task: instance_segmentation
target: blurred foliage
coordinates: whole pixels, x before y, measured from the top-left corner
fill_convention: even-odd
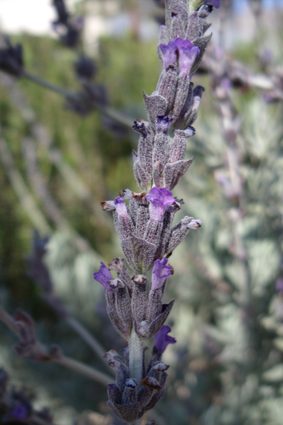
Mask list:
[[[11,84],[6,84],[6,76],[2,75],[3,83],[0,87],[0,115],[3,134],[13,156],[16,168],[22,175],[26,184],[30,187],[23,151],[24,138],[33,136],[33,128],[25,117],[32,110],[39,126],[47,130],[47,141],[34,141],[40,172],[48,189],[62,214],[76,232],[86,239],[97,254],[108,259],[118,255],[117,249],[122,252],[114,235],[111,221],[103,223],[95,217],[95,213],[88,204],[78,200],[68,185],[75,185],[75,181],[66,183],[59,170],[50,160],[50,149],[58,149],[65,162],[79,177],[91,193],[93,202],[99,206],[100,201],[116,197],[123,186],[138,189],[132,174],[131,152],[135,145],[136,136],[133,131],[120,134],[108,129],[99,112],[83,118],[64,108],[64,101],[60,96],[26,80],[16,81],[16,91],[11,90]],[[44,304],[40,297],[40,290],[26,276],[26,263],[24,257],[30,251],[32,222],[17,197],[2,166],[0,172],[1,199],[0,218],[1,287],[9,289],[8,305],[12,311],[18,307],[27,309],[38,322],[43,324],[38,333],[46,341],[56,342],[59,324],[52,310]],[[100,313],[104,308],[103,294],[100,287],[94,284],[92,275],[98,264],[91,249],[75,246],[74,235],[67,231],[56,227],[47,215],[47,220],[55,232],[50,243],[50,254],[47,261],[51,269],[57,292],[77,316],[81,318],[105,345],[107,349],[121,345],[105,313]],[[99,73],[99,82],[106,85],[111,97],[111,103],[125,113],[130,112],[134,118],[144,115],[141,97],[141,87],[148,87],[147,81],[151,82],[150,91],[158,77],[159,68],[155,43],[145,45],[129,36],[120,42],[105,38],[100,42]],[[73,69],[73,63],[76,57],[75,53],[64,48],[57,42],[48,38],[34,37],[25,34],[13,40],[22,42],[25,49],[25,66],[35,74],[58,85],[68,88],[78,88]],[[78,411],[88,408],[98,408],[98,402],[106,398],[99,385],[95,396],[95,386],[85,378],[76,377],[76,386],[70,387],[69,383],[74,374],[67,371],[58,379],[58,367],[53,368],[34,364],[31,369],[44,388],[56,388],[55,392]],[[58,343],[66,342],[67,352],[78,359],[80,355],[80,346],[85,361],[91,362],[89,350],[78,345],[77,337],[65,326],[58,336]],[[89,392],[89,398],[84,391],[84,400],[78,400],[76,387],[92,388]],[[17,89],[25,100],[24,106],[17,102]],[[15,359],[10,370],[18,370],[20,361]],[[33,191],[37,207],[44,210],[41,202]],[[31,372],[29,367],[24,374],[26,378]],[[1,333],[8,334],[1,324]],[[94,360],[100,368],[102,362]],[[122,42],[124,47],[117,55]],[[140,55],[133,54],[139,49]],[[131,77],[138,75],[138,79]]]

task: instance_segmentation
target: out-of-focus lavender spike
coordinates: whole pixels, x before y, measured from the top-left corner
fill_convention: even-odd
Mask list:
[[[6,46],[0,48],[0,70],[9,74],[16,77],[20,77],[22,73],[24,65],[23,58],[23,53],[22,46],[19,44],[13,46],[10,41],[6,36],[5,41]]]

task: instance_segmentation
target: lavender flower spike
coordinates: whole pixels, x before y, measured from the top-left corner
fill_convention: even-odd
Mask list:
[[[181,73],[184,74],[188,75],[189,74],[192,67],[197,56],[200,52],[200,50],[197,46],[193,46],[191,42],[189,40],[185,40],[181,38],[177,38],[175,41],[176,48],[178,49],[179,55],[179,68]]]
[[[161,288],[166,278],[173,274],[173,269],[174,268],[169,265],[167,265],[168,259],[164,257],[162,260],[157,259],[154,263],[154,268],[152,274],[152,290],[155,290]]]
[[[176,200],[172,197],[172,193],[166,188],[159,188],[155,187],[150,190],[149,194],[144,198],[148,199],[151,203],[151,211],[150,216],[152,220],[157,221],[162,221],[163,219],[164,214],[168,205],[173,204]]]
[[[101,265],[99,271],[93,275],[94,279],[100,283],[108,292],[111,291],[110,281],[114,279],[113,278],[111,274],[106,265],[102,262],[101,261]]]
[[[168,335],[169,332],[171,332],[171,328],[168,326],[164,325],[160,330],[155,336],[155,340],[154,345],[158,351],[159,355],[162,355],[169,344],[174,344],[177,342],[176,339]]]

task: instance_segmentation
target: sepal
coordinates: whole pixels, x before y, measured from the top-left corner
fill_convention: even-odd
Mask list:
[[[174,249],[178,246],[187,234],[189,231],[188,225],[193,219],[193,217],[191,217],[185,216],[171,231],[170,237],[167,245],[165,248],[166,254],[167,256],[172,253]]]
[[[142,322],[141,322],[139,327],[135,325],[135,330],[138,335],[142,338],[146,340],[148,340],[152,338],[161,328],[165,322],[174,304],[175,300],[173,300],[168,304],[163,304],[162,306],[162,310],[161,314],[158,315],[155,320],[154,320],[150,323],[146,320]]]
[[[116,385],[119,390],[121,394],[123,394],[124,388],[124,383],[129,377],[129,370],[127,366],[122,362],[122,359],[115,350],[112,349],[106,353],[105,353],[104,357],[108,363],[109,366],[115,371],[116,377]],[[117,395],[118,395],[117,391],[112,388],[114,388],[112,385],[111,390],[114,395],[114,390]]]
[[[129,405],[137,403],[137,384],[135,380],[131,378],[130,379],[126,379],[124,385],[124,389],[122,397],[122,401],[123,405]]]
[[[115,308],[120,322],[123,328],[123,332],[125,336],[129,336],[131,328],[131,299],[128,287],[119,279],[115,279],[110,282],[110,285],[115,296]]]
[[[212,32],[210,35],[200,37],[194,40],[193,40],[192,44],[200,49],[200,52],[198,56],[197,56],[191,69],[191,73],[195,73],[197,70],[201,62],[204,55],[205,51],[212,36]]]
[[[183,38],[184,39],[185,38],[185,34],[184,21],[181,15],[182,14],[177,14],[171,17],[171,26],[170,33],[171,39]]]
[[[112,270],[116,272],[117,274],[118,279],[120,279],[131,291],[132,289],[132,281],[128,270],[122,257],[118,257],[113,259],[111,263],[108,264],[108,270]]]
[[[143,238],[144,236],[147,225],[150,218],[149,203],[149,202],[146,198],[146,192],[138,193],[134,193],[133,191],[132,195],[133,201],[134,201],[136,206],[135,211],[135,218],[136,224],[135,229],[135,233],[134,235],[139,238]]]
[[[127,206],[123,199],[119,197],[115,199],[116,210],[114,211],[113,212],[114,224],[118,235],[122,241],[128,237],[133,233],[134,229],[134,225]]]
[[[160,116],[165,115],[167,108],[167,100],[163,97],[157,94],[154,94],[149,96],[147,95],[143,92],[143,97],[146,110],[148,116],[151,124],[154,129],[157,117]]]
[[[135,324],[138,325],[145,319],[147,302],[147,291],[146,284],[147,280],[144,275],[138,275],[132,277],[133,283],[133,292],[131,302],[131,307],[133,319]]]
[[[172,109],[174,102],[177,82],[178,76],[177,70],[175,65],[171,64],[167,68],[163,70],[160,76],[157,86],[157,90],[159,95],[163,97],[167,100],[167,111],[165,112],[169,112]]]
[[[180,114],[183,109],[184,106],[187,99],[188,94],[190,87],[190,76],[186,74],[180,73],[178,79],[176,92],[176,96],[175,99],[172,113],[169,114],[170,118],[174,121],[172,122],[175,123],[179,117]]]
[[[117,311],[117,294],[113,291],[106,291],[105,293],[106,297],[107,313],[115,330],[123,337],[127,340],[129,338],[130,334],[128,326],[123,323]]]
[[[176,162],[172,163],[167,163],[167,164],[164,171],[165,181],[165,186],[170,190],[171,190],[175,187],[186,172],[192,163],[194,159],[195,158],[191,158],[187,160],[180,160]]]
[[[107,404],[108,406],[117,417],[123,421],[121,422],[131,423],[135,422],[139,417],[140,404],[136,403],[128,405],[119,405],[108,400]]]
[[[124,254],[131,268],[135,271],[139,273],[145,273],[152,267],[156,250],[156,246],[149,242],[143,239],[138,238],[133,236],[128,238],[121,243]]]
[[[111,383],[107,385],[107,392],[109,400],[113,403],[120,404],[122,403],[122,396],[121,392],[118,387],[116,383]]]

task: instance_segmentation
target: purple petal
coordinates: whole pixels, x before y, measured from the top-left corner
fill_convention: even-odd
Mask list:
[[[159,45],[161,51],[163,55],[163,63],[165,70],[170,64],[174,64],[176,62],[177,58],[176,48],[175,41],[169,41],[168,45],[163,44]]]
[[[218,9],[220,7],[221,3],[221,1],[219,0],[213,0],[212,4],[213,4],[214,7]]]
[[[184,74],[189,74],[195,60],[197,56],[200,52],[200,50],[197,46],[193,46],[191,42],[189,40],[185,40],[181,38],[176,38],[175,43],[179,53],[179,64],[180,72]]]
[[[173,267],[167,265],[168,259],[164,257],[162,260],[156,260],[154,263],[154,268],[152,274],[152,290],[155,290],[161,288],[166,278],[173,274]]]
[[[127,217],[128,215],[128,213],[126,205],[124,201],[121,197],[117,197],[115,200],[115,202],[116,210],[119,216],[123,217]]]
[[[176,200],[172,197],[172,193],[166,188],[159,188],[155,187],[151,189],[149,193],[146,197],[151,203],[151,219],[155,221],[162,221],[163,219],[164,214],[168,205],[173,204]]]
[[[100,283],[107,291],[111,291],[110,282],[113,278],[111,274],[106,265],[102,262],[101,261],[101,265],[99,271],[93,275],[94,279]]]
[[[283,292],[283,279],[281,278],[280,278],[276,281],[275,288],[277,292]]]
[[[169,332],[171,332],[171,328],[168,326],[164,325],[160,330],[155,336],[155,340],[154,345],[157,349],[160,355],[162,355],[169,344],[173,344],[176,343],[176,339],[168,335]]]
[[[13,409],[11,412],[12,417],[19,420],[28,418],[29,413],[29,409],[23,404],[17,404]]]

